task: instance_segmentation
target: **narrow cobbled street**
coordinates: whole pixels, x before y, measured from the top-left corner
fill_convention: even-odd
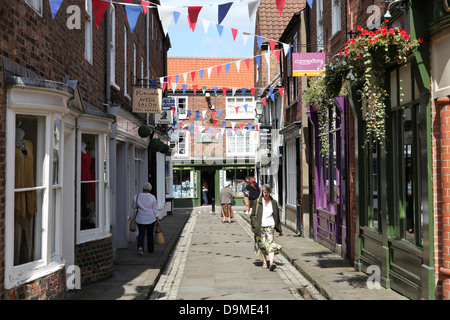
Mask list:
[[[273,272],[262,268],[262,259],[256,255],[253,249],[254,242],[250,227],[244,216],[237,213],[231,223],[223,223],[219,213],[212,215],[208,210],[199,210],[191,214],[178,243],[166,268],[151,295],[149,300],[276,300],[302,300],[306,297],[313,299],[324,299],[312,285],[280,254],[276,255],[275,260],[278,267]]]

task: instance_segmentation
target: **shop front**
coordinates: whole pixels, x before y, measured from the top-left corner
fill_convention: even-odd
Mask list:
[[[224,186],[226,181],[232,181],[232,188],[236,195],[236,206],[244,206],[242,187],[243,188],[245,177],[253,177],[255,173],[254,165],[245,164],[241,164],[222,166],[205,165],[187,166],[181,166],[174,164],[173,177],[173,186],[174,208],[190,208],[205,205],[210,205],[214,203],[215,207],[220,206],[220,191]],[[206,188],[206,197],[203,196]]]

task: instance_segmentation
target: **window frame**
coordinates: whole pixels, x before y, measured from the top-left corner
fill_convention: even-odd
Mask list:
[[[42,17],[43,15],[43,0],[25,0],[25,3],[29,6],[38,14]]]
[[[235,96],[231,97],[226,97],[226,115],[225,119],[246,120],[255,120],[255,110],[256,102],[253,96],[252,97],[246,96]],[[239,113],[237,115],[235,108],[238,102],[237,99],[243,99],[243,102],[239,109]],[[248,104],[247,112],[243,109],[243,105]],[[251,101],[246,102],[250,99]],[[242,113],[241,111],[242,108]]]
[[[42,139],[44,145],[35,150],[36,154],[42,153],[46,155],[41,163],[42,185],[35,188],[43,191],[41,210],[41,223],[43,231],[40,237],[40,258],[22,264],[14,265],[14,236],[15,223],[14,210],[15,206],[14,195],[16,191],[15,184],[15,147],[16,125],[6,127],[6,166],[5,205],[5,243],[13,243],[5,247],[5,288],[9,289],[51,273],[63,265],[62,256],[62,214],[64,173],[63,169],[64,131],[65,133],[64,116],[65,109],[61,107],[67,104],[70,94],[60,92],[56,94],[43,91],[41,96],[42,100],[39,108],[22,102],[21,99],[27,99],[26,95],[35,95],[36,90],[32,88],[19,89],[21,93],[15,93],[16,89],[12,87],[10,95],[17,98],[12,98],[8,104],[6,112],[6,122],[10,124],[16,123],[17,117],[24,116],[33,116],[42,117],[41,125],[46,126],[38,130],[44,131]],[[60,120],[60,145],[59,150],[60,160],[57,166],[59,174],[59,180],[57,184],[53,184],[53,136],[54,132],[53,127],[55,118]],[[54,204],[59,207],[52,211]],[[59,215],[54,214],[57,211]]]
[[[92,1],[90,0],[85,0],[85,52],[84,56],[86,60],[87,61],[91,64],[93,64],[93,26],[94,22],[93,15],[93,10]]]
[[[229,135],[227,129],[226,146],[226,157],[235,156],[243,156],[254,155],[257,150],[257,143],[252,143],[253,139],[252,140],[251,134],[255,134],[256,131],[246,129],[240,131],[242,132],[238,135],[233,131],[235,130],[231,130]],[[245,150],[244,152],[236,151],[236,148],[240,145],[238,141],[236,141],[238,138],[243,136],[244,142],[244,149],[247,146],[251,146],[249,151]],[[229,149],[231,149],[230,144],[233,138],[234,142],[234,146],[233,147],[234,151],[230,152]],[[246,142],[248,138],[248,144]]]

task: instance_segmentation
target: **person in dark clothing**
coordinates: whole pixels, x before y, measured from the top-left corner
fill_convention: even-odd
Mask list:
[[[250,180],[250,182],[247,188],[247,190],[249,194],[250,208],[253,208],[253,204],[255,199],[259,198],[260,194],[260,189],[257,183],[256,184],[256,180],[253,176]]]

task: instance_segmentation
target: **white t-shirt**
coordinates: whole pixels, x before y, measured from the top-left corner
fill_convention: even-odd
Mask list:
[[[137,194],[133,199],[132,208],[136,208],[138,205],[138,212],[136,218],[136,222],[140,224],[151,224],[156,221],[156,217],[159,217],[158,204],[155,196],[150,193],[139,193],[138,202],[136,205]]]
[[[274,226],[275,224],[275,222],[273,216],[273,209],[272,202],[266,203],[266,202],[263,198],[262,201],[263,208],[262,217],[261,227]]]

